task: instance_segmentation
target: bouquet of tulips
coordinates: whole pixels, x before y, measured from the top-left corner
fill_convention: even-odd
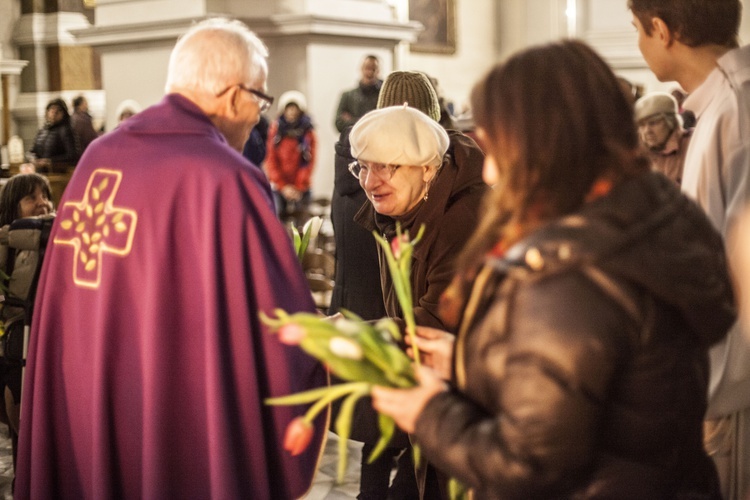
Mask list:
[[[408,388],[417,384],[410,358],[394,343],[400,338],[399,327],[391,319],[383,319],[372,325],[349,312],[343,312],[344,317],[331,322],[311,313],[286,314],[283,310],[276,310],[276,320],[263,315],[262,320],[277,332],[281,342],[291,345],[298,345],[309,354],[324,362],[329,370],[347,382],[291,395],[266,400],[267,404],[286,405],[313,403],[305,415],[294,420],[287,429],[283,447],[293,454],[300,454],[309,444],[313,431],[311,423],[319,413],[327,408],[329,403],[340,398],[344,398],[335,426],[339,439],[339,453],[338,476],[341,482],[346,468],[346,448],[351,429],[351,421],[357,400],[369,394],[373,385]],[[395,422],[389,417],[379,415],[379,425],[381,436],[370,458],[374,460],[388,444],[395,429]]]
[[[342,317],[333,321],[310,313],[288,314],[282,310],[275,310],[276,319],[261,314],[261,320],[277,333],[281,342],[298,346],[325,364],[329,370],[347,383],[266,400],[269,405],[292,405],[313,403],[305,415],[294,420],[287,429],[284,447],[293,454],[299,454],[306,448],[312,437],[312,420],[334,400],[344,398],[335,426],[339,439],[338,479],[342,480],[346,468],[347,452],[347,441],[351,431],[351,422],[356,402],[362,397],[368,395],[373,385],[406,388],[417,385],[411,360],[397,344],[401,339],[400,329],[392,319],[384,318],[375,323],[367,322],[350,312],[342,311]],[[413,240],[397,226],[397,235],[390,244],[385,239],[374,233],[385,254],[405,321],[407,334],[414,337],[416,325],[413,312],[410,277],[413,249],[424,233],[424,225]],[[395,423],[390,417],[379,415],[380,438],[368,460],[372,463],[389,443],[395,429]],[[417,363],[419,357],[416,348],[416,342],[412,341]]]

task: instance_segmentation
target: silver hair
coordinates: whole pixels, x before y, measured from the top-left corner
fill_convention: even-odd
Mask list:
[[[179,39],[170,56],[165,92],[169,93],[182,89],[186,89],[216,95],[232,85],[249,83],[253,80],[266,77],[268,50],[264,43],[244,24],[239,21],[222,18],[210,18],[194,25]]]

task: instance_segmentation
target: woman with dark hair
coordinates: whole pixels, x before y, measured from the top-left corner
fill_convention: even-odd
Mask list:
[[[0,227],[8,225],[19,218],[44,215],[52,212],[52,197],[50,185],[47,178],[38,174],[31,173],[13,176],[6,184],[0,193]]]
[[[702,421],[706,406],[709,346],[722,339],[736,316],[721,238],[698,207],[661,175],[649,172],[647,161],[639,153],[637,136],[630,107],[612,71],[598,55],[582,42],[567,41],[526,50],[494,68],[473,90],[472,103],[478,134],[487,153],[483,178],[497,187],[487,198],[485,217],[459,260],[459,272],[441,301],[441,316],[447,325],[459,325],[455,349],[435,349],[447,333],[420,327],[418,345],[426,363],[441,370],[423,367],[419,372],[420,385],[409,390],[373,389],[373,405],[413,435],[427,460],[474,490],[479,498],[719,498],[717,474],[702,445]]]
[[[0,360],[0,382],[1,392],[0,414],[4,414],[3,420],[8,423],[12,440],[14,461],[19,427],[19,419],[21,388],[23,326],[26,319],[25,310],[17,305],[10,305],[14,301],[31,301],[30,290],[32,290],[39,262],[39,230],[14,230],[12,239],[9,234],[13,222],[20,218],[51,216],[53,211],[51,190],[47,178],[35,173],[17,175],[9,179],[0,193],[0,269],[8,278],[2,278],[3,292],[6,300],[0,312],[4,334],[2,340],[3,356]]]
[[[36,168],[40,171],[48,171],[54,169],[59,169],[76,164],[80,155],[79,148],[71,124],[71,120],[67,106],[63,100],[58,98],[51,101],[47,104],[45,116],[45,125],[37,132],[33,146],[29,153]]]

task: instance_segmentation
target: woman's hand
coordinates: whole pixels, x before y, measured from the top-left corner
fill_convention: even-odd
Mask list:
[[[440,393],[448,390],[447,386],[431,369],[421,366],[417,372],[418,386],[408,389],[393,389],[380,386],[374,386],[371,393],[373,406],[377,411],[394,419],[397,425],[407,433],[414,433],[416,421],[427,403],[431,398]]]
[[[455,338],[453,334],[433,328],[427,327],[417,326],[416,332],[417,336],[417,346],[420,352],[421,363],[432,368],[438,376],[445,380],[450,380],[452,375],[452,367],[453,353]],[[413,357],[413,349],[409,348],[406,352]],[[411,341],[410,338],[407,336],[405,340],[408,345]]]

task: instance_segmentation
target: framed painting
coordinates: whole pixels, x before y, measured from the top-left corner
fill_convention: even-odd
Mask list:
[[[447,54],[453,54],[456,50],[456,37],[455,0],[409,0],[409,18],[420,22],[426,28],[419,35],[417,41],[410,45],[411,51],[416,52]]]

